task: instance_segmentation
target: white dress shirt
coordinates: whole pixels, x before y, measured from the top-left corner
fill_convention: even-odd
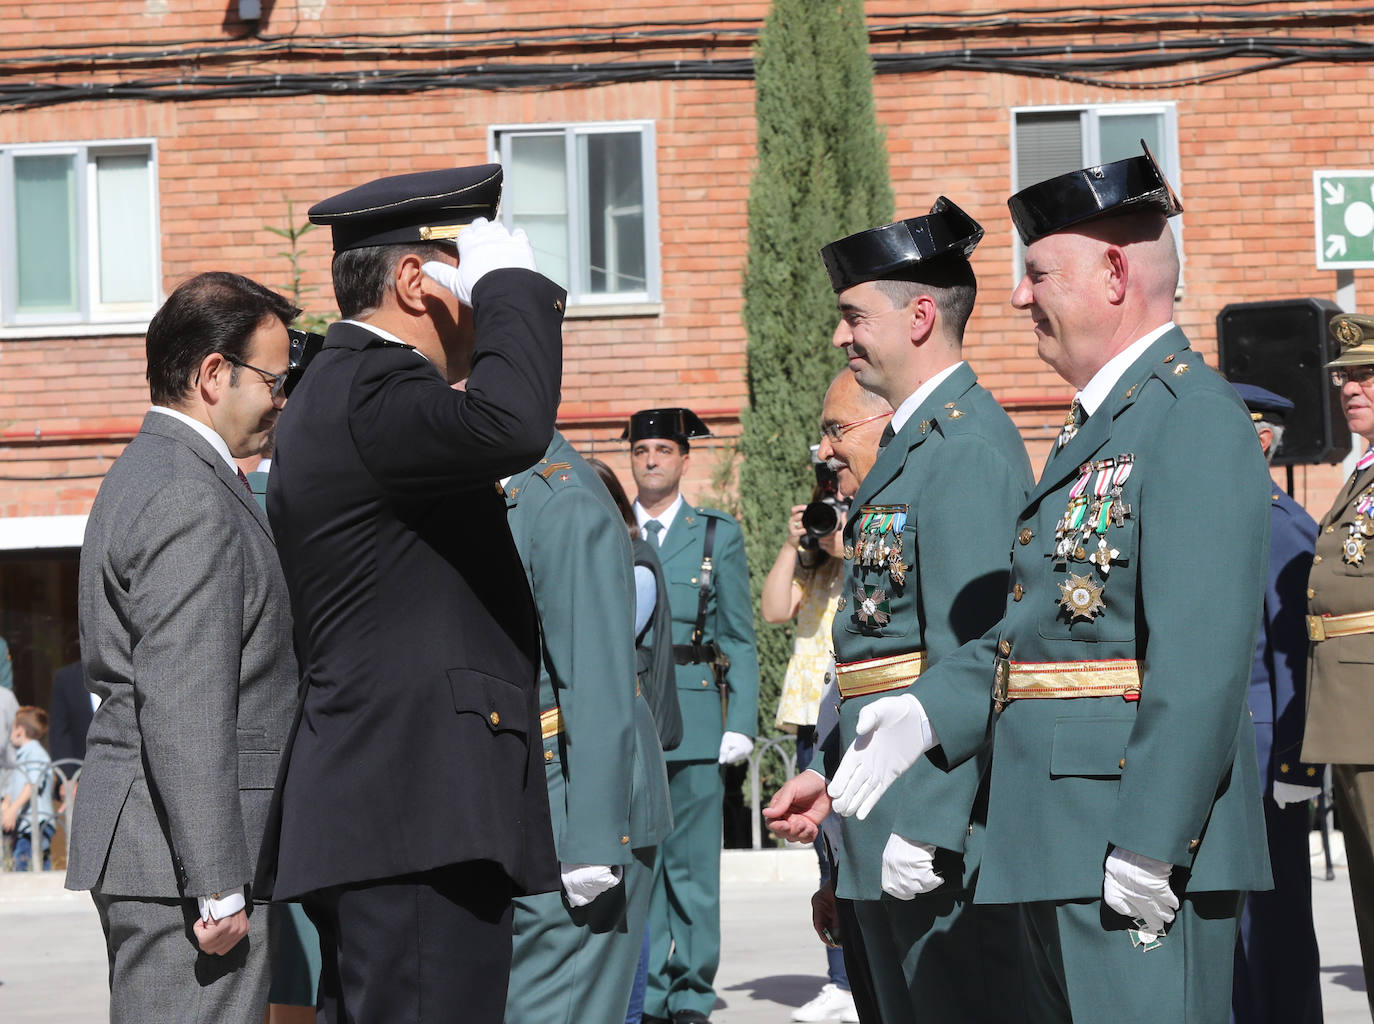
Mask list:
[[[965,363],[961,360],[940,371],[926,381],[914,392],[899,404],[890,421],[894,433],[899,432],[915,412],[943,381]]]
[[[665,537],[683,504],[684,500],[680,491],[672,504],[659,515],[652,516],[647,513],[636,499],[633,508],[642,539],[651,540],[644,526],[650,519],[654,519],[661,523],[663,527],[655,543],[661,546],[662,539]]]

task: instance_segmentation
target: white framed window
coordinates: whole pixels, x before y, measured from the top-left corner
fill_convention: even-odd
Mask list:
[[[0,282],[0,318],[6,326],[36,327],[89,323],[146,322],[159,303],[161,284],[155,143],[151,139],[0,146],[0,258],[5,266]]]
[[[1144,139],[1174,190],[1182,196],[1179,168],[1176,106],[1172,103],[1121,103],[1084,106],[1025,107],[1012,109],[1012,193],[1061,173],[1141,155],[1140,140]],[[1013,278],[1018,280],[1022,272],[1023,247],[1014,232]],[[1171,222],[1182,258],[1182,217]]]
[[[509,228],[524,228],[532,241],[539,270],[568,291],[570,306],[616,306],[655,303],[660,300],[654,124],[648,121],[494,126],[491,130],[491,151],[505,169],[501,216]]]

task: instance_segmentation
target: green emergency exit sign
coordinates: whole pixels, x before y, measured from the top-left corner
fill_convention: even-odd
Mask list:
[[[1374,269],[1374,170],[1318,170],[1313,172],[1314,194],[1315,248],[1317,269]]]

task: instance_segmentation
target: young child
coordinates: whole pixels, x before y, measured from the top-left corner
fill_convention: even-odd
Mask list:
[[[50,758],[41,741],[47,735],[48,715],[43,709],[33,706],[23,706],[17,710],[9,741],[14,750],[15,767],[11,772],[4,794],[0,799],[0,827],[6,835],[13,835],[13,866],[16,871],[28,870],[32,854],[31,815],[29,801],[35,798],[40,821],[42,854],[45,870],[49,865],[48,856],[50,841],[55,829]]]

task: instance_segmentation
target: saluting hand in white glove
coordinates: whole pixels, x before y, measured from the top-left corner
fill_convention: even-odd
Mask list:
[[[489,272],[500,269],[536,269],[532,247],[523,229],[508,231],[503,223],[479,217],[463,228],[457,236],[459,262],[457,268],[437,261],[428,261],[422,265],[422,270],[435,281],[455,294],[461,304],[471,307],[474,287]]]

